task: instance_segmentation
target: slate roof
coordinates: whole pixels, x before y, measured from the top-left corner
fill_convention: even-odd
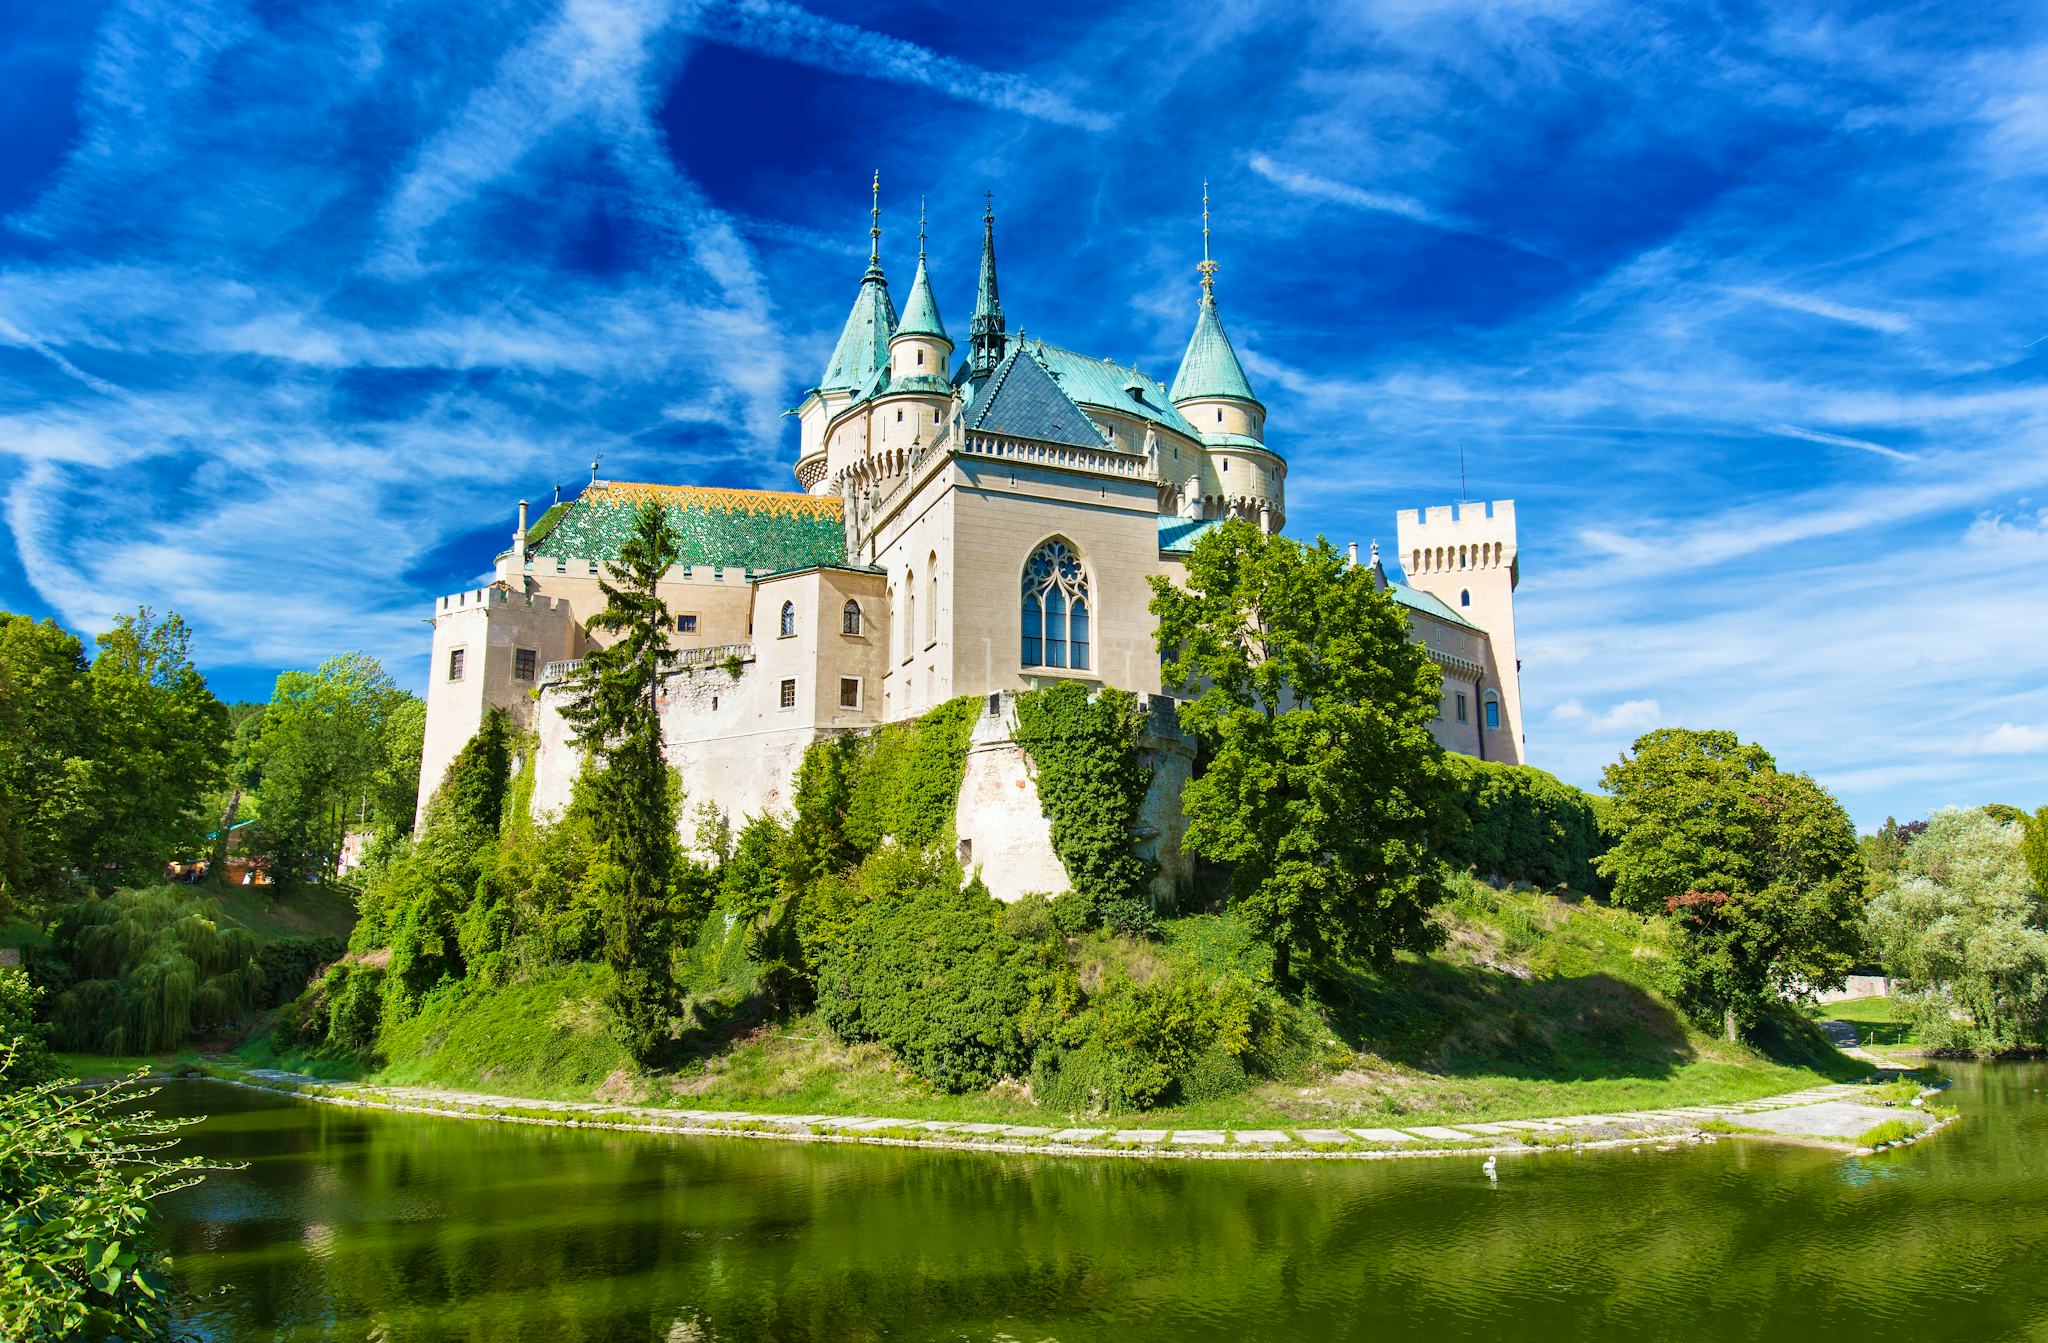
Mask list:
[[[1477,627],[1442,600],[1432,594],[1400,584],[1389,582],[1388,589],[1396,602],[1408,608],[1475,631]]]
[[[1173,402],[1203,397],[1226,397],[1257,401],[1222,325],[1213,296],[1205,295],[1201,303],[1196,325],[1170,393]]]
[[[1023,343],[1015,345],[976,393],[965,418],[968,430],[1090,448],[1105,447],[1104,435]]]
[[[845,566],[846,558],[841,499],[800,493],[598,481],[572,502],[554,506],[528,534],[528,553],[549,557],[615,561],[642,502],[662,502],[682,539],[680,563],[766,573],[824,565]]]

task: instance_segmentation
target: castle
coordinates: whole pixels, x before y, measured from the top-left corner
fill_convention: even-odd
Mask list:
[[[1155,772],[1139,838],[1166,898],[1188,877],[1177,798],[1194,760],[1161,687],[1148,578],[1181,576],[1195,541],[1225,518],[1246,518],[1270,534],[1284,527],[1287,461],[1266,439],[1266,415],[1222,326],[1206,222],[1195,328],[1170,387],[1139,371],[1009,331],[998,288],[993,208],[986,210],[975,303],[962,352],[943,323],[920,237],[917,269],[899,314],[881,266],[878,180],[867,268],[823,375],[800,399],[799,493],[601,481],[530,520],[526,501],[490,585],[436,601],[420,809],[492,705],[537,732],[535,812],[562,807],[579,764],[559,707],[603,599],[597,585],[645,500],[662,503],[683,540],[681,558],[660,585],[682,660],[660,696],[665,741],[691,807],[710,801],[732,820],[788,806],[797,764],[815,740],[913,717],[957,695],[983,697],[959,802],[959,855],[1001,897],[1067,888],[1023,753],[1011,740],[1016,692],[1070,679],[1152,697],[1144,750]],[[1519,764],[1523,739],[1513,615],[1518,569],[1513,501],[1402,511],[1396,526],[1406,582],[1389,582],[1375,544],[1369,561],[1445,678],[1435,735],[1448,750]]]

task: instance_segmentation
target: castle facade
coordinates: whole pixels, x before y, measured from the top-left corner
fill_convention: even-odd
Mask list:
[[[1162,898],[1187,879],[1177,798],[1194,760],[1161,687],[1148,579],[1181,577],[1194,542],[1225,518],[1245,518],[1271,534],[1285,526],[1287,461],[1267,440],[1266,415],[1225,332],[1215,294],[1215,263],[1204,257],[1194,331],[1170,387],[1133,368],[1009,332],[998,286],[993,212],[985,216],[976,298],[962,349],[944,325],[923,249],[900,314],[883,273],[877,208],[868,265],[826,369],[799,402],[798,492],[601,481],[530,520],[526,502],[490,585],[436,600],[420,810],[490,706],[537,731],[536,813],[562,807],[580,763],[559,710],[567,678],[593,642],[587,623],[605,604],[597,584],[646,500],[664,505],[684,543],[661,588],[682,660],[661,695],[665,739],[691,809],[709,801],[735,824],[764,809],[786,809],[804,749],[827,736],[914,717],[957,695],[983,698],[959,805],[960,856],[1002,898],[1067,889],[1023,752],[1012,741],[1015,693],[1068,679],[1152,697],[1145,751],[1155,773],[1139,850],[1159,863]],[[1447,749],[1518,764],[1524,754],[1512,601],[1519,573],[1512,500],[1401,512],[1396,531],[1406,582],[1389,581],[1375,542],[1369,563],[1407,613],[1412,633],[1445,672],[1436,736]]]

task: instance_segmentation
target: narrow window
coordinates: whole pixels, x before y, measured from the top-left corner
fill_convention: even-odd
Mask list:
[[[848,635],[860,635],[862,631],[862,612],[857,602],[849,599],[844,606],[842,616],[842,633]]]
[[[924,351],[920,348],[916,353],[916,364],[921,367],[924,365]]]
[[[1469,721],[1468,701],[1466,696],[1462,691],[1456,694],[1456,720],[1460,723],[1465,723]],[[784,683],[788,685],[793,683]]]
[[[779,694],[779,707],[785,709],[792,709],[796,707],[797,687],[797,681],[793,678],[781,679]]]
[[[856,709],[860,708],[861,678],[843,677],[839,681],[839,704],[842,709]]]
[[[677,618],[677,632],[687,634],[692,634],[696,632],[698,627],[698,617],[694,614],[679,614]]]
[[[516,649],[514,675],[517,680],[530,681],[535,679],[537,662],[537,651],[530,649]]]
[[[1485,726],[1491,730],[1498,730],[1500,726],[1500,704],[1490,691],[1485,706]]]
[[[796,632],[796,620],[793,602],[785,601],[782,605],[780,613],[779,637],[793,637]]]
[[[936,571],[935,567],[928,573],[927,584],[927,646],[936,643],[938,635],[937,622],[938,598]],[[931,564],[936,565],[936,554],[931,557]]]
[[[1216,411],[1216,423],[1222,423],[1223,419],[1223,410],[1219,407]]]
[[[449,657],[448,670],[448,681],[461,681],[464,677],[466,658],[466,649],[458,649],[451,650]]]
[[[1469,590],[1461,590],[1460,597],[1460,607],[1468,607],[1471,605],[1471,595]]]
[[[715,712],[719,707],[719,696],[715,694],[711,698],[711,709]]]

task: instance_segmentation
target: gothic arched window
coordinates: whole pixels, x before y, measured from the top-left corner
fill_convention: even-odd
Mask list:
[[[1039,666],[1088,670],[1090,662],[1091,595],[1085,569],[1077,553],[1063,540],[1050,540],[1041,545],[1025,563],[1022,581],[1022,664],[1028,667]]]
[[[779,631],[780,637],[790,637],[796,634],[796,620],[794,603],[786,600],[781,606]]]
[[[844,605],[842,617],[842,633],[848,635],[860,635],[862,631],[862,613],[857,601],[849,599]]]

